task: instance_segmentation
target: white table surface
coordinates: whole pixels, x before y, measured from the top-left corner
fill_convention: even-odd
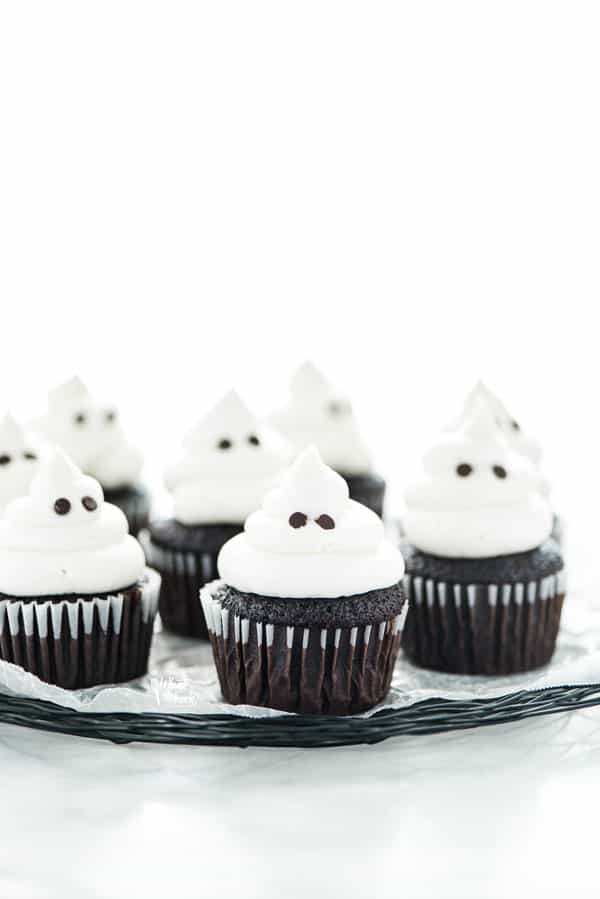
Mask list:
[[[396,738],[377,745],[327,749],[243,749],[112,744],[0,725],[1,812],[0,817],[0,898],[5,899],[125,899],[129,897],[245,897],[290,897],[424,897],[468,899],[600,896],[600,873],[597,820],[600,815],[600,708],[461,732]]]
[[[138,745],[122,746],[4,726],[0,730],[2,789],[0,895],[9,899],[113,897],[362,897],[464,897],[598,896],[600,889],[596,825],[600,795],[600,708],[471,731],[395,739],[375,746],[320,750],[199,748]]]

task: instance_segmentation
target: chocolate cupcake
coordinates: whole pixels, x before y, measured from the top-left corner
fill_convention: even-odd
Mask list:
[[[0,423],[0,517],[4,512],[5,507],[14,499],[27,493],[31,482],[38,468],[41,451],[39,444],[31,435],[27,434],[11,415],[7,414]]]
[[[82,470],[99,481],[104,491],[105,500],[119,507],[126,516],[131,533],[135,535],[148,523],[150,511],[150,495],[139,479],[143,461],[142,453],[129,443],[120,423],[117,408],[112,404],[104,404],[97,401],[78,377],[73,378],[49,392],[47,414],[33,422],[32,426],[48,441],[60,447]]]
[[[48,683],[70,689],[129,680],[146,673],[158,596],[159,576],[145,567],[143,552],[136,540],[127,533],[127,522],[121,510],[105,502],[99,483],[83,473],[58,449],[43,462],[31,485],[29,494],[10,503],[0,524],[0,659],[19,665]]]
[[[341,474],[348,484],[351,498],[373,510],[377,515],[382,516],[385,490],[385,480],[373,471],[371,455],[361,434],[349,398],[337,390],[311,362],[306,362],[293,374],[290,384],[290,396],[288,404],[272,416],[272,422],[287,438],[298,454],[312,443],[317,447],[325,463]]]
[[[475,408],[482,403],[487,406],[493,417],[495,422],[512,450],[528,459],[537,469],[541,470],[542,449],[540,443],[526,431],[508,410],[499,397],[490,390],[488,386],[479,380],[467,396],[460,415],[448,426],[448,430],[460,430],[464,422],[468,420]],[[560,517],[555,511],[553,515],[552,537],[558,542],[562,542],[564,527]],[[546,480],[544,486],[550,496],[550,488]]]
[[[185,438],[183,458],[166,472],[166,483],[173,496],[174,517],[153,522],[141,537],[149,563],[162,574],[162,582],[159,605],[162,622],[166,628],[181,635],[208,638],[208,632],[198,597],[200,588],[217,576],[217,556],[224,543],[242,530],[244,520],[257,506],[264,495],[277,481],[289,460],[289,449],[280,436],[267,427],[261,425],[234,391],[229,391]]]
[[[402,646],[409,659],[419,666],[450,672],[496,675],[525,671],[547,664],[554,650],[565,591],[564,565],[559,547],[551,538],[552,516],[543,479],[529,460],[511,449],[485,402],[474,403],[469,416],[451,433],[444,433],[424,457],[425,477],[406,492],[407,513],[404,521],[407,544],[403,545],[407,569],[405,584],[409,600],[409,610]]]
[[[261,508],[247,519],[244,532],[226,542],[217,561],[222,580],[206,586],[201,593],[223,696],[228,703],[264,706],[291,712],[340,715],[358,713],[379,703],[388,692],[399,648],[402,623],[406,606],[402,583],[404,568],[401,553],[385,539],[381,520],[370,510],[350,499],[345,480],[324,464],[313,446],[300,455],[278,488],[268,493]]]

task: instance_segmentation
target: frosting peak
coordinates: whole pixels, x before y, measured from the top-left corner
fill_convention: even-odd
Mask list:
[[[285,475],[280,486],[266,495],[261,510],[253,513],[246,522],[245,530],[254,544],[268,550],[293,553],[320,552],[350,553],[356,550],[367,552],[374,551],[383,538],[383,525],[378,517],[365,507],[349,499],[348,487],[343,478],[324,464],[316,448],[312,446],[303,452]]]
[[[315,446],[310,446],[299,456],[283,477],[281,485],[266,496],[263,503],[264,510],[272,515],[281,515],[293,514],[300,506],[311,519],[316,519],[325,511],[339,519],[347,505],[349,497],[348,486],[342,477],[324,464]]]
[[[79,376],[75,375],[71,378],[50,390],[48,396],[49,409],[56,409],[60,410],[65,404],[85,402],[86,404],[90,399],[90,395],[88,389]]]
[[[184,449],[196,450],[201,449],[212,449],[216,446],[222,450],[243,450],[248,452],[248,459],[253,457],[251,450],[259,446],[260,442],[255,432],[257,427],[257,420],[236,391],[231,389],[220,399],[186,435],[183,442]],[[228,442],[230,446],[218,446]]]
[[[6,511],[6,520],[12,524],[27,525],[30,529],[51,528],[61,541],[64,537],[64,529],[79,527],[83,524],[87,530],[92,531],[92,523],[98,520],[103,499],[102,489],[97,481],[81,472],[61,450],[54,450],[32,481],[28,495],[18,499],[9,505]]]
[[[47,414],[32,425],[52,443],[62,448],[80,467],[99,480],[107,490],[133,485],[139,477],[142,464],[142,453],[129,443],[119,421],[117,410],[112,404],[104,404],[95,399],[80,378],[76,376],[49,391]]]
[[[460,429],[463,423],[470,417],[477,406],[483,404],[487,406],[492,414],[496,426],[502,432],[511,448],[531,460],[535,465],[539,465],[542,453],[539,443],[532,437],[524,432],[520,425],[509,412],[506,407],[497,395],[493,393],[480,378],[468,394],[460,415],[449,427],[450,430]]]
[[[0,523],[0,592],[20,596],[104,592],[125,587],[138,580],[145,566],[142,550],[136,540],[128,535],[127,520],[118,508],[104,502],[102,489],[96,480],[83,474],[60,450],[55,450],[41,465],[31,484],[29,494],[10,503],[6,510],[5,520]]]
[[[332,390],[331,386],[324,375],[315,365],[311,360],[306,360],[292,374],[290,380],[290,387],[292,394],[298,395],[305,394],[310,396],[320,392],[324,393]]]
[[[298,453],[313,442],[318,448],[326,464],[346,475],[367,474],[371,469],[371,456],[361,434],[348,397],[335,388],[312,362],[307,361],[294,372],[290,381],[290,397],[287,405],[272,416],[273,423],[290,441]]]
[[[538,547],[551,533],[552,513],[545,495],[547,489],[544,479],[528,459],[511,449],[504,433],[499,429],[490,405],[483,398],[477,398],[459,429],[444,433],[424,455],[424,477],[405,492],[407,511],[405,526],[408,540],[423,551],[439,556],[471,558],[504,555],[526,551]]]
[[[167,486],[173,493],[175,518],[183,524],[240,523],[256,508],[264,495],[276,482],[289,459],[289,451],[284,441],[268,427],[261,425],[236,392],[232,390],[225,394],[185,437],[183,458],[168,469],[165,476]]]
[[[0,423],[0,514],[8,502],[26,493],[38,466],[39,450],[32,440],[27,436],[21,427],[11,415],[7,413]]]
[[[393,585],[402,578],[403,562],[400,553],[385,540],[382,522],[374,512],[349,498],[347,486],[343,478],[324,464],[316,448],[308,447],[282,478],[280,486],[267,494],[260,509],[247,518],[244,533],[227,542],[221,551],[218,563],[220,575],[228,584],[241,590],[265,595],[295,598],[336,597],[357,594]]]

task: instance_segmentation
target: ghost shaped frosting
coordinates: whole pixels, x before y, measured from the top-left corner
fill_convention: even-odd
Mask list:
[[[0,516],[10,501],[26,493],[38,467],[41,450],[37,443],[28,435],[24,431],[11,415],[7,414],[0,423]]]
[[[542,452],[540,445],[534,438],[523,431],[520,425],[508,411],[500,399],[480,379],[467,396],[461,413],[457,419],[449,425],[449,430],[459,429],[464,422],[472,415],[474,409],[482,403],[488,407],[494,418],[496,425],[502,432],[511,448],[515,451],[525,456],[536,465],[540,464]]]
[[[74,377],[50,391],[48,398],[48,408],[45,416],[33,422],[32,426],[50,442],[62,448],[79,467],[98,480],[108,491],[134,485],[139,476],[143,460],[141,452],[129,443],[119,421],[117,410],[113,405],[101,403],[94,398],[84,383],[78,377]]]
[[[14,596],[34,596],[102,593],[125,588],[136,582],[144,572],[145,560],[140,545],[129,535],[126,518],[117,507],[104,502],[102,488],[96,480],[83,474],[60,450],[55,450],[42,462],[26,496],[14,500],[7,506],[4,520],[0,521],[0,592]]]
[[[173,497],[175,519],[184,524],[196,524],[241,523],[258,506],[264,495],[276,482],[289,461],[290,451],[285,441],[270,428],[260,424],[234,390],[226,393],[184,438],[182,459],[166,470],[165,482]]]
[[[407,539],[422,551],[443,557],[474,558],[498,556],[527,551],[539,546],[549,537],[552,527],[552,512],[546,496],[547,488],[546,482],[530,460],[511,448],[488,403],[479,399],[461,425],[451,432],[444,432],[424,456],[424,477],[404,492],[407,509],[404,524]]]
[[[287,438],[298,453],[311,444],[316,445],[325,463],[341,473],[348,475],[357,475],[369,473],[372,467],[371,456],[361,434],[348,397],[338,391],[311,362],[306,362],[291,376],[289,404],[272,415],[272,422]]]
[[[358,594],[391,586],[401,581],[404,570],[402,555],[385,539],[382,522],[374,512],[349,498],[348,488],[344,479],[324,463],[315,447],[309,447],[297,459],[281,480],[281,484],[267,494],[260,509],[247,518],[244,532],[224,544],[218,559],[219,574],[227,584],[241,591],[285,598],[332,598]]]

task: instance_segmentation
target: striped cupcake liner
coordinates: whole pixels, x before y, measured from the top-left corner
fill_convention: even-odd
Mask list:
[[[140,533],[139,538],[149,565],[160,573],[162,578],[159,601],[159,609],[161,620],[165,628],[180,635],[208,639],[208,632],[205,619],[199,599],[200,590],[207,583],[218,577],[217,564],[218,553],[198,553],[177,551],[160,546],[152,541],[148,532],[145,530]]]
[[[147,669],[160,583],[160,576],[148,568],[143,579],[131,588],[111,595],[56,598],[43,600],[3,597],[0,601],[0,659],[18,665],[47,682],[68,689],[123,682],[143,675]]]
[[[307,714],[349,715],[371,708],[383,699],[389,690],[407,608],[406,603],[398,616],[380,623],[347,627],[315,627],[289,626],[256,621],[231,613],[221,605],[215,592],[222,582],[216,581],[201,589],[201,599],[221,688],[225,701],[232,704],[248,704]]]
[[[386,484],[382,479],[371,476],[353,476],[343,475],[348,485],[349,489],[350,498],[366,506],[376,513],[381,519],[383,516],[384,500]]]
[[[129,530],[132,535],[137,536],[141,530],[147,526],[149,522],[151,505],[150,495],[144,492],[132,490],[130,494],[126,494],[125,491],[121,492],[115,497],[111,497],[110,491],[106,491],[106,500],[119,507],[126,517],[129,525]]]
[[[401,647],[409,659],[419,666],[447,672],[498,675],[532,670],[549,662],[554,651],[566,587],[566,575],[564,571],[529,582],[484,585],[448,583],[409,574],[405,575],[404,586],[409,602],[409,610]]]

